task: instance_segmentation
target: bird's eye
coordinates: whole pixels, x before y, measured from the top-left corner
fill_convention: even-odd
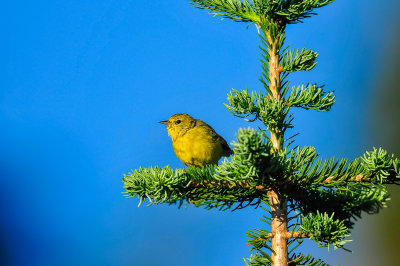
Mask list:
[[[181,120],[175,120],[177,121],[174,123],[179,124],[181,123]]]

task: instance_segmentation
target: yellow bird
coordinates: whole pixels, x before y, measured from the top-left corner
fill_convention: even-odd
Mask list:
[[[200,167],[217,164],[219,160],[222,156],[228,157],[233,153],[226,141],[220,135],[216,133],[214,129],[206,123],[187,114],[175,114],[165,121],[158,122],[167,125],[168,134],[172,139],[173,148],[176,155],[187,167]]]

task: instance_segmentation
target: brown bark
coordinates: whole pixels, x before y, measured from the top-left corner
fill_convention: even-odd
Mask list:
[[[366,177],[362,174],[359,174],[359,175],[349,178],[348,182],[360,182]],[[332,183],[332,181],[334,177],[332,176],[327,178],[321,183],[327,184]]]
[[[301,238],[308,238],[312,237],[312,234],[308,234],[303,232],[287,232],[285,236],[287,239],[294,238],[298,239]],[[271,233],[267,235],[269,236],[263,237],[258,238],[266,240],[274,237],[275,235],[276,234]],[[247,245],[252,245],[249,243],[247,243]]]
[[[271,229],[272,232],[271,247],[273,251],[271,258],[274,266],[286,266],[288,263],[288,250],[287,246],[288,240],[287,236],[288,232],[287,209],[287,200],[281,196],[275,191],[271,190],[267,192],[270,201],[272,218]],[[270,59],[269,64],[269,75],[270,81],[269,88],[272,94],[273,98],[277,101],[281,100],[281,96],[280,92],[281,86],[281,79],[280,75],[282,70],[279,64],[278,36],[273,40],[268,32],[267,34],[267,40],[269,43],[269,49],[268,51]],[[282,149],[283,139],[283,133],[280,128],[271,129],[271,141],[275,151]]]
[[[273,261],[273,266],[286,266],[288,262],[288,255],[287,240],[288,233],[287,210],[287,200],[282,198],[274,191],[270,191],[268,194],[270,200],[271,206],[272,222],[271,226],[272,230],[271,248],[275,251],[274,252],[271,257]]]

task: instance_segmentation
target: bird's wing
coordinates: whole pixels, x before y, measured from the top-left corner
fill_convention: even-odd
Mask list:
[[[224,156],[228,157],[233,154],[233,152],[229,146],[224,138],[217,133],[216,132],[213,128],[206,123],[198,119],[196,119],[196,126],[200,126],[205,127],[209,130],[209,133],[211,137],[214,142],[218,142],[220,143],[222,147],[224,152]]]
[[[233,154],[233,152],[227,143],[226,140],[219,135],[217,133],[218,139],[218,140],[221,144],[222,147],[224,151],[224,156],[228,157]]]

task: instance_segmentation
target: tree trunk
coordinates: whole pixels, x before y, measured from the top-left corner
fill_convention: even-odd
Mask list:
[[[271,247],[274,252],[271,257],[273,261],[273,266],[287,266],[288,262],[288,249],[287,245],[288,241],[287,234],[288,236],[287,211],[287,200],[279,195],[276,191],[269,191],[268,195],[271,204],[272,224],[272,232]],[[272,39],[270,33],[267,33],[266,36],[269,43],[269,50],[268,50],[270,59],[269,62],[269,74],[270,82],[269,87],[272,93],[273,99],[277,101],[281,100],[281,79],[280,75],[282,71],[279,60],[280,58],[278,45],[279,35]],[[271,140],[274,150],[277,151],[281,150],[283,145],[283,132],[280,128],[271,129]]]
[[[271,190],[268,194],[271,203],[272,223],[272,228],[271,232],[273,236],[271,240],[271,248],[275,251],[272,255],[273,265],[276,266],[286,266],[288,262],[288,254],[287,239],[288,232],[287,225],[287,199],[281,199],[277,193]]]

